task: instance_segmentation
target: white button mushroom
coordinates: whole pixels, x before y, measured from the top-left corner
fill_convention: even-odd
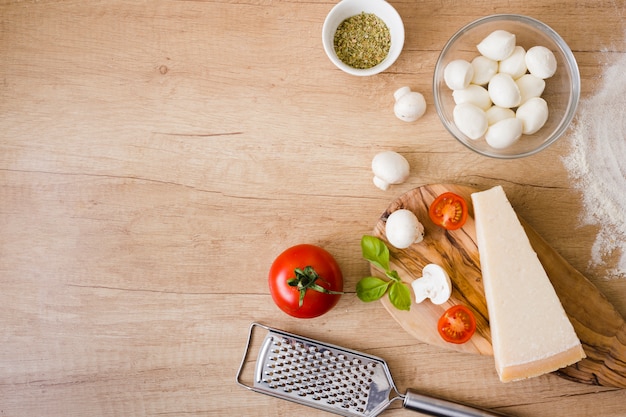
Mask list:
[[[451,281],[446,271],[438,265],[434,264],[427,264],[422,271],[422,277],[415,280],[411,283],[415,297],[416,303],[420,303],[427,298],[431,300],[433,304],[439,305],[444,303],[450,298],[452,291],[452,286]]]
[[[505,59],[510,56],[514,49],[516,44],[516,36],[513,34],[504,30],[496,30],[483,39],[477,46],[477,48],[482,55],[496,61],[500,61]]]
[[[456,90],[466,88],[470,83],[474,75],[473,68],[470,62],[460,59],[449,62],[444,69],[444,80],[449,89]]]
[[[390,244],[399,249],[403,249],[408,248],[411,244],[420,242],[423,240],[424,232],[424,228],[412,211],[405,209],[399,209],[390,214],[386,221],[385,230],[386,237]]]
[[[409,177],[410,167],[408,161],[401,155],[393,151],[386,151],[376,154],[372,161],[372,170],[374,174],[373,183],[379,188],[383,190],[387,190],[391,184],[399,184],[405,181]]]
[[[400,87],[394,94],[395,101],[394,110],[395,115],[401,120],[408,122],[412,122],[423,116],[426,110],[426,103],[422,94],[417,92],[412,92],[409,87]]]

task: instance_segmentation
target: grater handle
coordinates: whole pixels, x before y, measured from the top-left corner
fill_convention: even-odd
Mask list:
[[[479,409],[456,403],[423,395],[409,389],[404,396],[403,404],[404,408],[422,413],[426,415],[437,417],[503,417],[506,415]]]

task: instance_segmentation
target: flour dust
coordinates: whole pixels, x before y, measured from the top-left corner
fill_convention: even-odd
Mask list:
[[[591,250],[591,267],[604,267],[608,269],[608,279],[626,278],[626,80],[626,54],[607,65],[597,91],[588,98],[581,101],[571,133],[571,153],[563,158],[563,162],[574,185],[580,192],[583,198],[584,209],[581,220],[584,224],[597,226],[599,231]]]

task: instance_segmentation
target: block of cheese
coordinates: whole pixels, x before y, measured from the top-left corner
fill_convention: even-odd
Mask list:
[[[501,381],[506,382],[542,375],[577,362],[585,357],[581,344],[537,255],[532,248],[524,230],[502,187],[497,186],[488,190],[472,194],[478,247],[489,318],[496,369]]]

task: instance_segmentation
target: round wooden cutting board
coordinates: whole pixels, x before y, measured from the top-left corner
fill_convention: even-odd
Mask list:
[[[407,284],[422,276],[422,268],[429,263],[438,264],[447,271],[453,284],[453,291],[450,300],[441,305],[434,305],[428,300],[419,304],[413,303],[409,311],[396,310],[386,296],[381,299],[384,306],[391,316],[409,333],[425,343],[463,352],[493,356],[489,325],[488,312],[484,294],[471,197],[472,193],[479,190],[468,186],[448,184],[436,184],[416,188],[395,199],[380,217],[372,234],[382,239],[388,246],[390,253],[390,265]],[[578,382],[626,388],[626,322],[595,286],[554,251],[536,232],[520,219],[531,243],[547,273],[583,345],[587,358],[557,372],[558,375]],[[476,333],[468,343],[458,345],[446,342],[439,336],[436,326],[437,320],[450,307],[457,304],[465,305],[474,312],[477,323]],[[385,235],[385,223],[391,213],[402,208],[412,210],[425,228],[424,240],[405,249],[398,249],[389,244]],[[433,224],[428,215],[428,208],[437,196],[448,191],[461,195],[468,202],[469,213],[467,221],[459,230],[449,231]],[[372,274],[385,279],[385,273],[372,266]]]

